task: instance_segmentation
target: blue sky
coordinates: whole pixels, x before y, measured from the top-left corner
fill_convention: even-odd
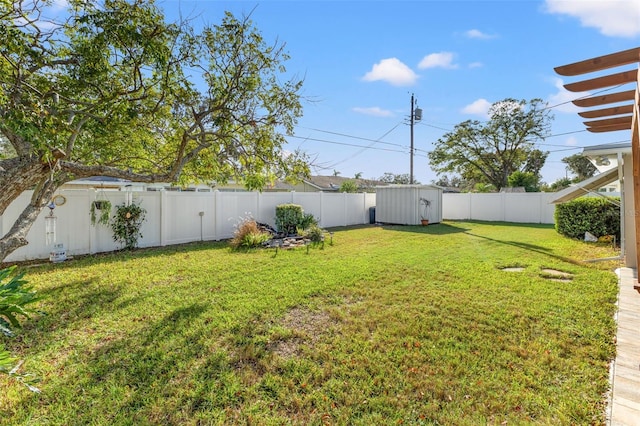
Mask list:
[[[304,115],[299,121],[295,137],[289,139],[289,149],[302,149],[314,160],[313,174],[330,175],[336,171],[347,178],[361,172],[363,178],[377,178],[388,172],[398,174],[409,173],[410,127],[408,123],[413,92],[424,118],[414,126],[414,176],[423,184],[438,178],[428,165],[426,152],[432,150],[434,142],[456,124],[468,119],[486,120],[486,110],[491,103],[507,98],[524,99],[541,98],[554,108],[552,135],[540,148],[551,152],[543,171],[543,180],[550,183],[566,174],[563,157],[580,152],[584,146],[629,140],[629,132],[594,134],[586,132],[576,109],[566,102],[581,95],[562,90],[563,79],[552,70],[556,66],[640,46],[640,5],[637,0],[441,1],[275,1],[210,1],[160,0],[169,20],[176,20],[178,11],[203,23],[218,23],[225,9],[242,16],[251,13],[252,19],[268,41],[283,41],[292,59],[286,63],[288,74],[304,77]]]

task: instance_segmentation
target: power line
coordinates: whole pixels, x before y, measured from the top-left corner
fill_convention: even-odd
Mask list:
[[[385,133],[375,141],[374,141],[365,147],[361,148],[361,149],[350,156],[340,161],[336,162],[331,166],[334,167],[345,162],[346,161],[354,159],[357,156],[368,149],[370,149],[374,145],[378,143],[385,143],[380,141],[383,138],[389,134],[398,127],[401,123],[402,122],[395,124],[395,126]]]
[[[326,143],[344,146],[347,146],[361,148],[366,148],[376,150],[386,151],[391,152],[400,152],[404,154],[405,150],[401,150],[388,148],[376,147],[369,147],[365,145],[351,144],[351,143],[332,141],[329,140],[297,136],[294,135],[289,137],[311,141]],[[397,145],[395,146],[402,147],[401,145]]]
[[[344,137],[361,140],[377,143],[389,145],[394,146],[403,146],[399,144],[381,141],[381,139],[385,137],[399,126],[403,122],[400,122],[391,129],[384,134],[378,139],[373,139],[361,137],[343,133],[315,128],[311,128],[300,126],[302,128],[323,133],[331,134]]]
[[[625,83],[612,87],[607,88],[579,97],[554,105],[542,108],[542,110],[548,109],[552,109],[557,107],[571,103],[576,100],[578,100],[588,98],[597,95],[601,93],[606,92],[617,89],[623,86],[628,83]]]

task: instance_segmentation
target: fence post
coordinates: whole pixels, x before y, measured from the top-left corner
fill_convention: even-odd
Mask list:
[[[322,191],[318,194],[320,194],[320,215],[319,226],[324,226],[323,221],[324,221],[323,216],[324,218],[324,201],[325,195],[324,191]]]
[[[265,222],[262,217],[261,214],[261,202],[262,192],[256,192],[256,198],[257,196],[256,203],[256,214],[253,218],[259,222]]]
[[[367,206],[366,200],[367,202],[367,196],[366,198],[367,193],[365,192],[362,193],[362,214],[363,212],[362,218],[362,222],[363,224],[367,224],[368,222],[367,217],[368,219],[366,204]]]
[[[347,224],[348,210],[348,202],[347,197],[348,193],[344,192],[343,193],[343,198],[342,196],[343,202],[343,209],[342,226],[346,226]]]
[[[95,254],[97,251],[97,231],[96,226],[92,225],[89,219],[88,231],[89,237],[89,254]],[[86,211],[90,211],[92,203],[96,200],[96,188],[92,189],[87,189],[85,192],[86,195],[85,204]]]
[[[160,199],[159,203],[160,209],[159,215],[160,221],[159,227],[160,237],[160,246],[166,246],[167,244],[166,240],[167,232],[167,221],[168,223],[166,212],[167,195],[166,191],[162,190],[159,193]]]
[[[215,217],[214,230],[215,235],[214,238],[216,241],[220,241],[221,229],[221,223],[220,223],[222,215],[221,208],[222,210],[222,205],[221,198],[222,196],[220,191],[216,189],[214,192],[214,205]]]

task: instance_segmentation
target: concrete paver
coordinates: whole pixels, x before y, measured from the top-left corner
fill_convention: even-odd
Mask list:
[[[616,358],[612,365],[611,379],[612,383],[608,412],[607,421],[610,426],[640,426],[640,293],[633,287],[637,282],[637,270],[629,268],[618,269],[619,281],[618,311],[616,316],[618,328],[616,338]]]

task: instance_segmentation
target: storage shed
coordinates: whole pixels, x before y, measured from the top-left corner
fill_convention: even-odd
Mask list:
[[[430,223],[438,223],[442,221],[442,200],[443,188],[433,185],[391,185],[382,187],[376,187],[376,207],[375,216],[376,222],[382,223],[408,225],[420,225],[422,219],[426,217]]]

